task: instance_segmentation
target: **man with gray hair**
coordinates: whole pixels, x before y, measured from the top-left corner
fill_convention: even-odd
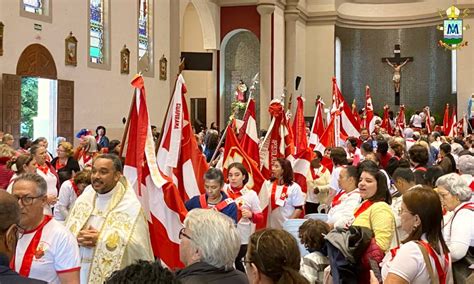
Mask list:
[[[239,235],[232,219],[221,213],[214,210],[198,209],[194,209],[188,213],[184,222],[184,226],[179,233],[179,237],[181,241],[180,248],[180,259],[186,267],[176,272],[177,278],[182,284],[191,283],[221,283],[232,284],[249,283],[245,274],[233,268],[233,264],[238,253],[241,241]]]
[[[32,284],[46,283],[46,282],[38,280],[26,278],[11,270],[9,264],[15,253],[16,246],[18,239],[22,236],[23,230],[19,225],[20,217],[20,209],[17,200],[10,194],[0,189],[0,283],[9,283]]]
[[[79,283],[80,260],[78,244],[73,235],[61,224],[50,216],[44,214],[43,209],[47,201],[47,183],[39,174],[28,173],[19,176],[13,181],[12,194],[18,201],[20,208],[21,215],[20,220],[20,226],[25,229],[23,237],[18,240],[14,261],[12,263],[13,269],[23,276],[43,280],[49,283],[69,283],[74,284]]]

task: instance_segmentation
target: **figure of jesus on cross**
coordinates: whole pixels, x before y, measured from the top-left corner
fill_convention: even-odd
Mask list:
[[[392,80],[394,85],[395,95],[395,104],[398,105],[400,104],[400,92],[401,74],[401,70],[408,62],[413,61],[413,57],[401,57],[400,53],[401,53],[399,44],[396,44],[394,50],[394,57],[388,58],[382,58],[382,62],[386,62],[387,64],[393,68],[393,75]]]

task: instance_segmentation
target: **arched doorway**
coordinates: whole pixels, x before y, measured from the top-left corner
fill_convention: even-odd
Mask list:
[[[221,121],[227,122],[232,111],[231,106],[234,99],[234,93],[240,80],[244,82],[248,90],[251,88],[252,80],[259,72],[260,68],[260,42],[256,35],[250,31],[245,29],[237,29],[230,32],[224,37],[221,45],[220,60],[220,100],[221,116]],[[259,87],[253,93],[256,105],[256,109],[259,109],[260,102],[259,95]],[[259,123],[259,116],[257,116],[257,126]]]
[[[74,103],[74,81],[57,80],[57,71],[55,61],[48,49],[40,44],[31,44],[24,49],[19,58],[15,74],[2,74],[1,112],[0,118],[3,131],[12,134],[15,138],[16,143],[21,136],[27,136],[31,138],[42,136],[47,137],[50,142],[50,152],[56,147],[55,142],[56,137],[60,136],[64,137],[69,141],[73,141]]]

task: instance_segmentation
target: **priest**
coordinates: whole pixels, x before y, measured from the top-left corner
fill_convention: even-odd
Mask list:
[[[91,185],[87,187],[77,200],[66,222],[66,226],[75,236],[80,247],[81,259],[81,283],[102,283],[110,276],[113,271],[123,268],[139,259],[153,260],[153,257],[147,221],[143,213],[141,205],[135,193],[126,180],[122,175],[122,165],[120,160],[116,155],[106,154],[98,156],[93,162],[92,167]]]

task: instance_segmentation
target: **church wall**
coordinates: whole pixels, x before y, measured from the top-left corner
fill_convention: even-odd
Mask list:
[[[284,87],[289,84],[285,81],[285,25],[284,12],[280,7],[276,6],[273,15],[273,49],[274,47],[273,56],[273,98],[279,98],[283,92]],[[262,126],[265,128],[266,126]]]
[[[314,115],[314,107],[310,107],[317,95],[320,95],[326,104],[326,108],[330,105],[332,98],[332,83],[331,79],[334,75],[334,25],[328,24],[320,25],[308,25],[306,28],[305,63],[306,65],[305,70],[306,76],[304,86],[305,93],[307,96],[307,103],[305,108],[308,112],[308,108],[313,109],[309,113],[305,113],[306,116]]]
[[[122,117],[127,117],[133,89],[129,83],[137,71],[137,1],[111,1],[111,15],[110,19],[111,29],[111,71],[87,68],[87,1],[54,1],[52,23],[41,22],[19,16],[19,1],[0,1],[1,21],[5,24],[4,55],[0,57],[0,73],[6,73],[15,74],[17,62],[22,51],[30,44],[37,43],[44,45],[51,53],[54,58],[58,73],[58,79],[74,81],[75,100],[74,123],[75,132],[82,128],[90,128],[95,130],[96,126],[100,124],[106,126],[109,139],[121,139],[124,127]],[[170,74],[168,70],[168,81],[159,81],[158,62],[163,53],[170,63],[170,18],[169,13],[172,0],[155,0],[154,10],[155,14],[155,48],[155,78],[145,77],[148,103],[151,123],[161,127],[167,105],[170,94]],[[71,30],[78,41],[77,60],[77,67],[65,66],[64,59],[64,40]],[[130,50],[130,74],[125,75],[120,74],[120,51],[125,43]],[[42,31],[38,32],[33,29],[35,23],[42,24]]]
[[[298,90],[296,93],[297,97],[302,93],[306,100],[305,105],[305,116],[310,116],[314,114],[313,103],[315,98],[314,91],[306,92],[305,87],[307,81],[310,79],[306,77],[306,30],[306,26],[302,22],[298,21],[296,23],[296,43],[297,41],[296,50],[296,58],[295,71],[296,75],[302,77],[300,85]]]
[[[207,126],[210,126],[211,122],[216,121],[216,114],[215,110],[216,102],[212,73],[212,71],[183,71],[183,75],[186,82],[188,93],[186,97],[188,102],[188,107],[191,107],[190,98],[206,98],[207,114],[206,113]],[[185,52],[209,52],[204,49],[202,28],[198,14],[193,4],[188,4],[185,9],[183,20],[181,43],[181,50]]]
[[[474,47],[470,45],[462,49],[457,52],[457,83],[458,103],[457,114],[458,112],[458,117],[465,112],[467,113],[468,100],[474,93]],[[469,41],[469,45],[474,39],[474,18],[464,19],[464,25],[470,24],[471,28],[465,31],[463,36],[465,40]]]
[[[421,109],[426,105],[430,106],[433,112],[440,114],[444,109],[445,102],[454,103],[456,99],[455,95],[451,95],[451,53],[437,46],[437,42],[443,35],[434,27],[413,28],[382,30],[351,29],[336,27],[336,36],[340,37],[342,58],[341,75],[341,91],[350,104],[355,97],[358,109],[362,108],[365,103],[365,86],[370,85],[373,104],[376,112],[382,112],[383,104],[389,104],[392,110],[399,110],[395,104],[394,88],[392,83],[393,69],[386,63],[382,61],[382,57],[393,57],[394,44],[401,44],[401,57],[413,57],[415,62],[410,62],[402,68],[400,102],[406,106],[408,112]]]

